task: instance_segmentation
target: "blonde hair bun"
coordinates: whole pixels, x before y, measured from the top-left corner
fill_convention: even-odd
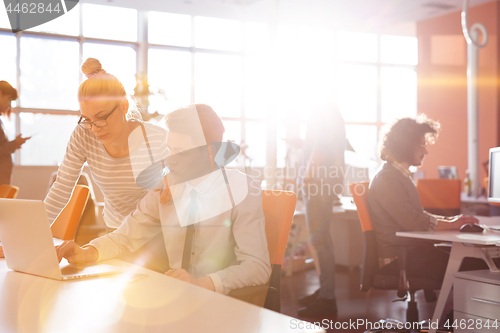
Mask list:
[[[102,67],[101,63],[97,59],[93,58],[87,58],[81,68],[83,75],[84,73],[87,78],[89,78],[94,75],[101,74],[105,74],[106,72]]]

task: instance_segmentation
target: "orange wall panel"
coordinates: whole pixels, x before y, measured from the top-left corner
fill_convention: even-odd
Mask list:
[[[462,33],[460,11],[443,16],[423,21],[417,23],[417,35],[419,42],[419,63],[417,67],[418,83],[418,112],[427,114],[430,118],[441,121],[441,130],[437,143],[429,148],[429,154],[421,168],[429,179],[438,177],[437,167],[441,165],[457,166],[460,178],[464,179],[467,166],[467,46]],[[469,8],[469,27],[476,22],[484,24],[488,32],[488,44],[479,51],[478,88],[479,120],[479,151],[480,164],[487,160],[489,148],[500,146],[499,133],[499,48],[498,37],[500,18],[500,3],[496,1]],[[487,176],[480,165],[480,179]]]

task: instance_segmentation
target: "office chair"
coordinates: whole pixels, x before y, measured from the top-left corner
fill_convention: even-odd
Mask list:
[[[7,184],[3,184],[1,185],[0,186],[0,198],[4,198],[15,199],[17,196],[19,189],[19,187]]]
[[[295,193],[287,191],[264,190],[262,194],[262,204],[265,217],[265,226],[266,236],[272,269],[270,279],[267,285],[247,287],[233,290],[227,295],[278,312],[281,310],[280,294],[281,276],[281,267],[287,244],[293,218],[297,197]]]
[[[53,236],[62,240],[73,240],[74,238],[89,196],[89,188],[84,185],[76,185],[68,203],[51,225],[51,231]]]
[[[372,224],[368,209],[367,202],[369,187],[369,182],[350,183],[350,190],[353,196],[364,237],[364,252],[362,266],[360,290],[367,292],[372,288],[383,290],[397,290],[397,296],[404,301],[408,301],[408,305],[406,313],[406,322],[418,323],[418,311],[417,304],[415,300],[415,292],[424,289],[426,301],[431,302],[436,300],[436,296],[433,291],[440,288],[440,284],[436,281],[427,279],[410,277],[406,275],[406,252],[408,248],[404,247],[396,247],[393,249],[397,256],[397,262],[400,274],[399,276],[393,275],[386,272],[389,265],[379,268],[379,259],[376,236]]]
[[[81,172],[81,174],[77,181],[77,185],[84,185],[89,187],[89,193],[90,195],[82,215],[78,229],[74,239],[77,244],[81,245],[86,244],[103,233],[105,229],[104,222],[102,219],[102,211],[105,203],[97,201],[91,178],[86,172]],[[55,171],[50,175],[47,190],[48,192],[56,179],[58,171]],[[99,228],[93,227],[100,223]]]
[[[461,204],[460,196],[461,190],[461,181],[457,179],[418,179],[416,185],[417,191],[418,191],[422,207],[428,212],[434,214],[447,216],[460,214]]]

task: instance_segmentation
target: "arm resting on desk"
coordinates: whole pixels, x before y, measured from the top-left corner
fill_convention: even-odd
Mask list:
[[[115,257],[126,250],[135,251],[160,232],[159,216],[158,212],[159,198],[160,194],[154,191],[150,191],[139,203],[136,211],[129,215],[118,229],[111,233],[93,240],[82,248],[72,241],[65,242],[56,248],[59,261],[64,257],[71,263],[79,263],[93,261],[110,259]]]
[[[137,208],[134,212],[127,216],[121,225],[113,232],[93,240],[88,244],[98,249],[98,261],[114,258],[125,251],[134,252],[158,234],[161,230],[159,210],[159,203],[160,193],[151,189],[146,195],[138,204]]]
[[[437,221],[438,221],[437,225],[435,229],[436,231],[455,230],[459,230],[462,225],[467,224],[474,224],[478,223],[478,219],[472,216],[460,215],[449,217],[440,216],[436,215]]]

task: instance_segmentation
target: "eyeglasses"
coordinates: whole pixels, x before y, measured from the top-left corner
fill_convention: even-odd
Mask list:
[[[119,106],[119,102],[112,110],[110,113],[103,117],[93,122],[88,120],[84,120],[82,116],[80,118],[78,122],[78,125],[87,130],[91,130],[93,125],[97,128],[101,128],[104,127],[108,125],[107,120],[111,115],[117,108]]]

